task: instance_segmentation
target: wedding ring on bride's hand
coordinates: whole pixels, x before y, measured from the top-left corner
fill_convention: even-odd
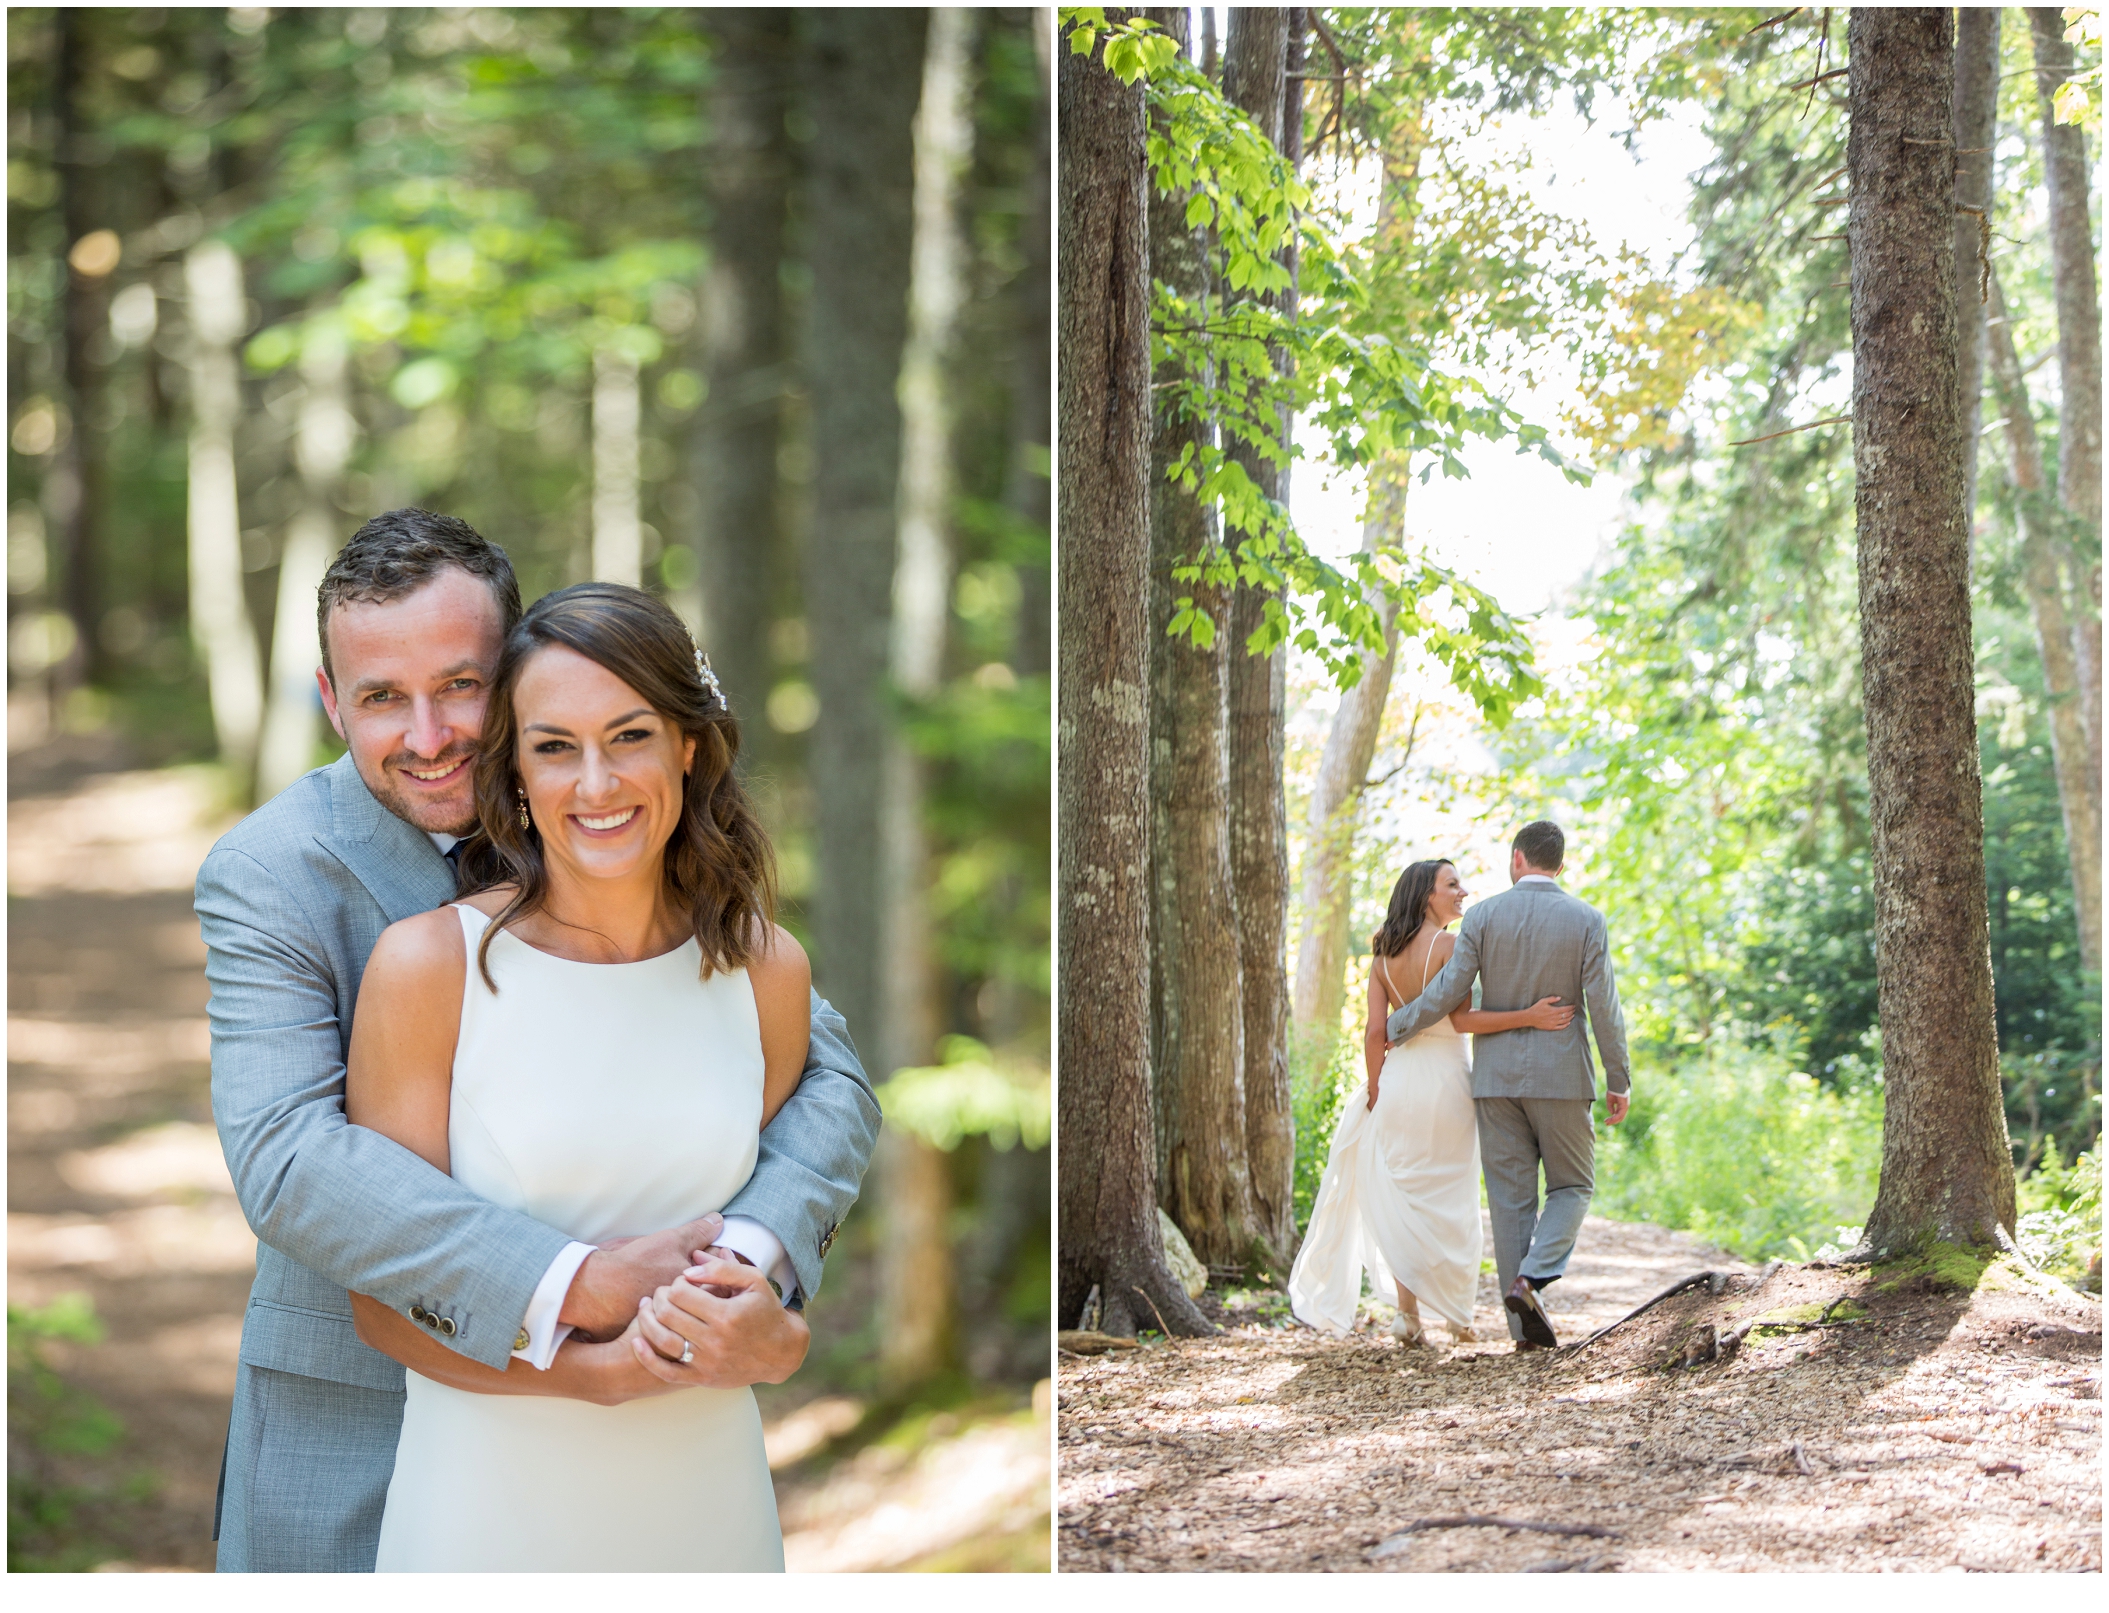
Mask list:
[[[694,1348],[692,1342],[684,1341],[684,1346],[682,1354],[678,1359],[679,1364],[691,1364],[694,1358]]]

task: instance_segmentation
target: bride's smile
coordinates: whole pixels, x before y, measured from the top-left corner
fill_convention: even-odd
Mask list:
[[[542,832],[544,852],[560,885],[568,880],[620,881],[641,876],[658,882],[658,858],[681,816],[684,775],[693,764],[695,745],[611,671],[565,646],[539,649],[520,670],[514,697],[519,720],[518,769],[530,817]]]

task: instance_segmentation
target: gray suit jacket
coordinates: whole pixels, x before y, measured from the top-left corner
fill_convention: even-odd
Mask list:
[[[428,838],[378,804],[347,757],[302,779],[244,820],[215,846],[198,874],[195,903],[208,953],[214,1114],[238,1197],[261,1244],[239,1358],[252,1365],[376,1389],[400,1390],[404,1369],[355,1338],[347,1290],[369,1294],[403,1312],[417,1305],[454,1322],[443,1343],[493,1368],[504,1368],[535,1287],[569,1235],[483,1200],[385,1137],[344,1120],[343,1085],[351,1027],[366,959],[385,926],[453,898],[453,871]],[[810,1053],[801,1085],[763,1134],[755,1174],[725,1211],[757,1220],[781,1239],[810,1297],[837,1222],[854,1201],[878,1133],[879,1110],[841,1019],[815,994]]]
[[[1624,1027],[1609,958],[1606,922],[1594,908],[1551,883],[1520,883],[1472,907],[1464,916],[1453,955],[1420,995],[1388,1017],[1386,1030],[1391,1043],[1405,1040],[1469,1001],[1475,976],[1481,985],[1481,1009],[1498,1012],[1526,1009],[1546,995],[1583,1008],[1603,1061],[1608,1091],[1623,1093],[1630,1087]],[[1523,1029],[1474,1037],[1473,1097],[1594,1099],[1596,1081],[1581,1013],[1562,1031]]]

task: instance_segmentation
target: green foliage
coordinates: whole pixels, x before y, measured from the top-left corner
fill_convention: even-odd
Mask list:
[[[1021,1142],[1033,1149],[1046,1147],[1051,1131],[1051,1089],[1047,1071],[1021,1070],[993,1058],[985,1046],[965,1036],[949,1036],[940,1041],[938,1066],[902,1069],[876,1089],[885,1118],[949,1153],[969,1136],[986,1136],[997,1150],[1006,1151]]]
[[[1295,1225],[1307,1229],[1322,1179],[1343,1105],[1363,1089],[1362,1049],[1358,1038],[1340,1036],[1328,1041],[1316,1035],[1299,1035],[1292,1042],[1290,1053],[1290,1084],[1295,1144],[1293,1199]]]
[[[8,1570],[79,1571],[110,1555],[76,1521],[81,1508],[107,1498],[103,1489],[69,1482],[61,1475],[61,1459],[104,1456],[123,1437],[123,1424],[95,1399],[64,1380],[47,1358],[47,1346],[56,1342],[90,1346],[101,1341],[104,1332],[88,1297],[79,1293],[61,1295],[39,1309],[8,1305],[8,1434],[10,1450],[8,1494]]]
[[[1873,1201],[1880,1156],[1881,1102],[1878,1090],[1832,1090],[1763,1052],[1722,1050],[1680,1066],[1635,1068],[1632,1109],[1623,1125],[1600,1132],[1595,1210],[1606,1215],[1682,1228],[1753,1260],[1779,1254],[1807,1258],[1811,1246],[1840,1223],[1862,1221]]]

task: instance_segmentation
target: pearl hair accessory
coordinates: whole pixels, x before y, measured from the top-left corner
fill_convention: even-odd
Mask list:
[[[730,710],[719,681],[704,652],[698,647],[695,652],[695,662],[699,681],[721,708]]]

